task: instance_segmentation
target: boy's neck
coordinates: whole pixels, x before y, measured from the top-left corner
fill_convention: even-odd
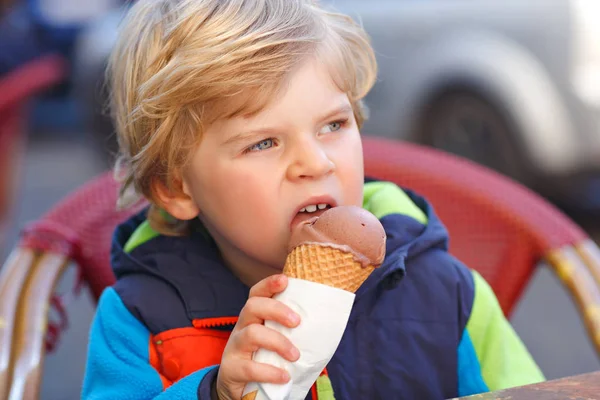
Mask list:
[[[235,252],[221,250],[221,256],[225,264],[239,280],[250,288],[260,281],[270,276],[281,272],[281,270],[273,268],[249,259],[246,257],[235,257]]]
[[[261,263],[256,260],[249,257],[239,249],[232,245],[215,231],[206,221],[202,220],[202,224],[214,242],[218,249],[224,264],[239,280],[247,286],[251,287],[266,277],[276,274],[281,273],[283,268],[283,263],[279,268]]]

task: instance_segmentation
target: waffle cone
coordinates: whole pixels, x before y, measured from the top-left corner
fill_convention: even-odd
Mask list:
[[[373,266],[363,267],[360,262],[355,260],[353,254],[342,250],[338,248],[316,244],[302,244],[294,249],[287,257],[283,272],[288,277],[306,280],[327,285],[348,291],[354,293],[374,270]]]
[[[259,391],[255,391],[248,393],[243,396],[241,400],[255,400],[257,396],[258,392]]]

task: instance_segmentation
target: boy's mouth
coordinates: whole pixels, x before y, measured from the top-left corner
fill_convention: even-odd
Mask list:
[[[310,199],[297,208],[297,210],[291,221],[290,228],[291,229],[309,219],[320,216],[322,214],[328,209],[337,206],[335,200],[330,197],[323,197],[314,198]]]

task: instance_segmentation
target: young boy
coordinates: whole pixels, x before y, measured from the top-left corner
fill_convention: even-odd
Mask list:
[[[300,323],[299,316],[271,296],[286,289],[287,278],[280,274],[286,258],[290,228],[330,207],[353,204],[365,207],[379,218],[387,233],[387,259],[359,289],[346,331],[334,356],[307,399],[439,399],[499,389],[543,380],[541,373],[503,315],[492,292],[484,280],[447,253],[447,233],[426,201],[387,182],[364,182],[360,128],[365,116],[361,101],[375,82],[376,64],[367,36],[349,17],[325,11],[312,0],[140,0],[130,9],[110,64],[113,109],[122,155],[117,173],[123,179],[122,201],[124,205],[138,194],[149,200],[150,208],[119,227],[114,236],[112,263],[118,282],[103,293],[91,331],[88,364],[83,390],[83,399],[239,399],[247,382],[286,383],[289,378],[284,370],[251,361],[257,348],[271,349],[290,361],[298,360],[299,352],[284,336],[262,325],[268,319],[292,328]]]

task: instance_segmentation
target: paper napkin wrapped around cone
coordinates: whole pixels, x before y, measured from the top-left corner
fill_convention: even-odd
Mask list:
[[[375,268],[382,263],[385,255],[385,232],[376,217],[361,208],[348,206],[331,208],[320,215],[309,219],[295,227],[290,242],[290,250],[283,273],[290,278],[286,290],[274,297],[288,306],[300,315],[301,322],[298,327],[290,329],[272,321],[266,321],[265,325],[284,334],[300,350],[300,358],[295,362],[289,362],[271,350],[259,349],[252,358],[258,362],[270,364],[287,370],[291,378],[287,384],[249,383],[244,390],[243,400],[303,400],[336,351],[345,330],[355,298],[355,292]]]

